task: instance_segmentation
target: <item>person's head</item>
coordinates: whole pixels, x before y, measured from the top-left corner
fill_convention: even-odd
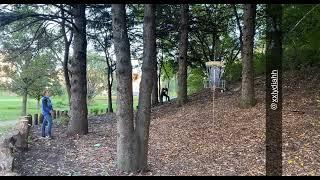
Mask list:
[[[46,88],[43,92],[43,96],[48,96],[49,98],[50,94],[50,91],[47,89]]]

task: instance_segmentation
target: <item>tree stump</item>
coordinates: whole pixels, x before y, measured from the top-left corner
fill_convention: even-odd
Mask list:
[[[57,116],[56,112],[57,114],[56,110],[53,110],[53,114],[52,115],[53,119],[56,119],[56,114]]]
[[[34,114],[34,125],[38,125],[38,114]]]
[[[59,109],[57,112],[57,118],[60,118],[60,114],[61,116]]]
[[[29,129],[30,127],[28,121],[29,121],[27,117],[22,117],[24,118],[21,118],[18,125],[18,130],[20,135],[21,136],[16,139],[16,143],[15,143],[17,148],[21,150],[27,150],[28,146],[27,140],[28,140]]]
[[[0,141],[0,175],[5,175],[12,174],[13,166],[13,152],[16,151],[24,151],[28,149],[28,138],[30,127],[29,120],[29,116],[25,116],[20,119],[20,120],[17,125],[17,127],[5,135]]]
[[[29,114],[26,116],[28,120],[28,125],[29,123],[32,127],[32,116],[33,115]]]
[[[44,117],[42,113],[41,112],[39,119],[39,123],[42,124],[43,122]]]

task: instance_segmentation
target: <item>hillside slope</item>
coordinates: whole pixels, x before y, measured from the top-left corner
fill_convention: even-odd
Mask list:
[[[240,109],[237,104],[241,92],[233,92],[219,93],[213,98],[212,92],[209,88],[189,97],[190,101],[184,106],[179,108],[173,103],[168,103],[152,109],[152,119],[150,128],[149,161],[150,171],[143,175],[265,175],[265,169],[265,84],[262,77],[256,83],[256,94],[258,102],[256,106],[250,109]],[[89,134],[81,137],[67,138],[65,132],[65,126],[55,125],[54,132],[56,139],[51,141],[39,140],[39,127],[33,128],[32,139],[29,151],[17,157],[15,164],[16,171],[23,175],[126,175],[116,170],[116,123],[114,114],[91,118],[89,125]],[[286,73],[284,80],[283,91],[284,106],[283,113],[283,149],[284,159],[283,163],[284,175],[320,175],[320,155],[319,151],[320,143],[320,114],[316,99],[319,95],[320,85],[320,69],[313,69],[309,71]]]

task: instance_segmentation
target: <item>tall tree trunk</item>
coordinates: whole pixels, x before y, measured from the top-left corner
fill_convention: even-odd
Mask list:
[[[148,147],[149,131],[151,111],[151,94],[153,89],[154,81],[155,76],[157,79],[156,72],[156,36],[155,15],[155,11],[156,7],[155,4],[146,4],[144,10],[143,36],[144,43],[143,52],[142,76],[141,79],[139,93],[139,108],[137,114],[136,125],[136,129],[135,131],[137,139],[137,169],[142,171],[146,170],[147,165]]]
[[[159,102],[158,85],[158,78],[157,71],[153,76],[153,81],[152,96],[152,106],[156,106]],[[156,68],[157,70],[157,64],[155,64]]]
[[[107,84],[108,100],[108,112],[113,112],[112,101],[112,86],[110,78],[111,78],[112,74],[112,72],[110,64],[108,60],[107,59],[108,63],[108,67],[107,78]]]
[[[66,32],[66,30],[65,19],[62,19],[61,28],[62,33],[64,38],[64,44],[65,48],[64,51],[63,68],[64,77],[66,85],[67,92],[68,98],[69,106],[71,106],[71,90],[70,92],[71,87],[69,75],[69,71],[68,67],[69,59],[70,46],[72,41],[73,35],[73,31],[71,31],[69,39],[68,38]],[[61,16],[64,17],[65,17],[64,12],[62,4],[60,8],[61,10]]]
[[[24,90],[23,94],[22,105],[22,110],[21,114],[22,116],[26,116],[27,108],[27,98],[28,94],[27,90]]]
[[[282,45],[282,21],[283,9],[281,4],[267,4],[266,13],[267,18],[266,25],[267,23],[266,30],[266,80],[267,84],[266,89],[266,153],[266,175],[271,176],[282,176],[282,60],[283,56]],[[274,102],[276,106],[271,107]],[[276,75],[276,78],[272,77],[272,76]],[[274,94],[277,90],[278,94]],[[274,86],[275,83],[278,86]]]
[[[68,129],[68,135],[74,135],[78,134],[82,135],[88,133],[88,121],[87,117],[88,113],[87,106],[87,77],[86,68],[87,64],[86,57],[87,44],[86,35],[86,25],[85,8],[85,4],[77,4],[73,5],[73,9],[74,21],[75,25],[73,30],[74,32],[73,57],[74,57],[71,61],[71,82],[71,118],[70,123]]]
[[[188,40],[188,17],[189,5],[187,4],[182,4],[181,7],[181,24],[180,28],[181,32],[180,46],[179,57],[179,61],[178,80],[178,89],[177,100],[179,107],[187,102],[187,60]]]
[[[255,25],[256,9],[256,5],[254,4],[246,4],[244,10],[244,20],[243,37],[243,41],[242,66],[243,64],[242,71],[242,88],[240,106],[243,108],[248,108],[253,106],[256,104],[254,88],[254,78],[253,57],[253,49],[254,37]]]
[[[136,171],[135,159],[134,148],[134,133],[133,110],[133,103],[132,80],[132,68],[130,54],[130,48],[127,30],[126,21],[126,13],[124,4],[112,4],[112,17],[113,35],[115,51],[116,59],[117,63],[116,64],[117,93],[117,110],[116,114],[117,120],[117,165],[120,170],[125,171]]]

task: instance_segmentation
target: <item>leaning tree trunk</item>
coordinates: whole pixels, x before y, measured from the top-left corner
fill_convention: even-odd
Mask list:
[[[153,89],[154,83],[153,81],[156,76],[156,39],[155,12],[156,6],[153,4],[146,4],[144,11],[143,36],[144,43],[143,44],[143,55],[142,74],[139,91],[139,108],[137,114],[135,134],[137,139],[137,170],[144,171],[147,166],[148,146],[149,132],[151,109],[151,94]]]
[[[70,78],[71,86],[71,116],[70,123],[68,129],[68,135],[74,135],[78,134],[82,135],[88,133],[88,121],[87,116],[88,112],[87,107],[87,90],[86,63],[86,52],[87,48],[86,31],[85,4],[77,4],[73,6],[74,23],[75,25],[73,30],[74,32],[73,57],[74,57],[71,61],[71,80]]]
[[[159,102],[159,98],[158,89],[159,89],[158,82],[158,76],[156,71],[155,74],[153,76],[153,81],[152,96],[152,106],[156,106]],[[155,68],[157,69],[157,64],[155,64]]]
[[[22,107],[21,116],[26,116],[27,106],[27,98],[28,94],[27,90],[24,90],[22,102]]]
[[[243,68],[242,66],[242,90],[241,95],[240,106],[243,108],[248,108],[253,106],[256,104],[254,88],[254,78],[253,57],[253,49],[254,37],[255,25],[256,9],[256,5],[254,4],[246,4],[245,6],[244,17],[243,38],[242,61]]]
[[[113,35],[115,51],[116,59],[116,68],[117,90],[117,110],[116,114],[117,120],[117,165],[120,170],[129,172],[132,171],[136,171],[134,148],[134,134],[133,111],[133,103],[132,80],[132,68],[130,56],[130,48],[127,30],[126,21],[126,13],[124,4],[112,4],[112,17]]]
[[[188,17],[189,5],[187,4],[182,4],[181,11],[181,24],[180,28],[181,32],[180,46],[179,57],[179,61],[178,80],[178,89],[177,100],[179,107],[187,102],[187,60],[188,40]]]

